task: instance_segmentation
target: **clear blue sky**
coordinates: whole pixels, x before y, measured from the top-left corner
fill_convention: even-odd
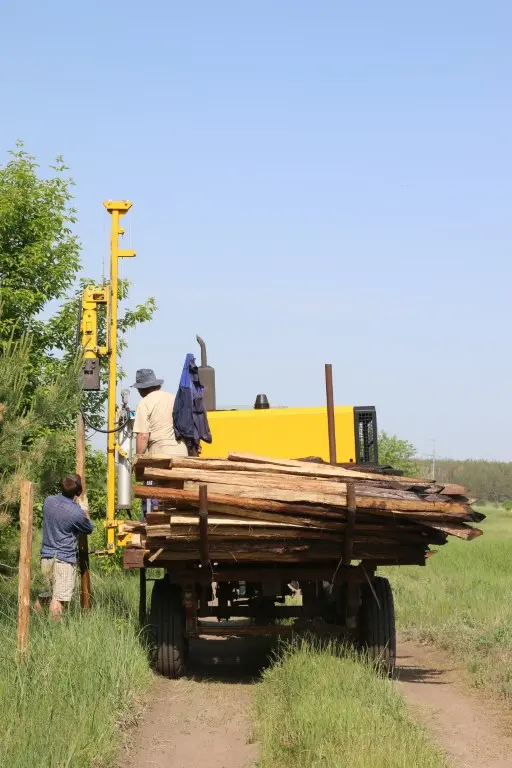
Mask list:
[[[434,436],[441,456],[512,459],[510,306],[512,221],[511,54],[512,5],[504,0],[352,3],[293,0],[89,3],[30,2],[2,7],[0,150],[3,156],[19,137],[44,165],[62,152],[77,183],[76,199],[87,274],[100,278],[102,257],[107,256],[109,220],[101,205],[104,198],[131,198],[126,247],[137,248],[138,259],[122,265],[122,274],[134,280],[134,300],[154,295],[160,309],[152,324],[133,332],[125,361],[131,379],[137,367],[153,367],[175,390],[185,352],[194,351],[197,331],[208,342],[210,361],[216,368],[220,404],[251,404],[257,392],[266,392],[272,404],[319,405],[324,401],[323,363],[333,362],[337,403],[376,404],[381,426],[413,441],[421,454],[430,453]]]

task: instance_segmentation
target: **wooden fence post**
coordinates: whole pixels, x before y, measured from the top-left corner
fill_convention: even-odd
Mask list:
[[[83,610],[89,610],[91,602],[90,572],[88,542],[88,535],[79,533],[78,550],[80,577],[80,605]],[[83,416],[80,411],[77,416],[76,429],[76,473],[80,475],[82,482],[82,494],[79,501],[87,506],[86,481],[86,454],[85,425]]]
[[[32,546],[34,483],[24,480],[21,486],[20,525],[20,545],[18,599],[18,619],[17,648],[19,659],[23,660],[26,656],[28,648],[30,605],[31,564]]]

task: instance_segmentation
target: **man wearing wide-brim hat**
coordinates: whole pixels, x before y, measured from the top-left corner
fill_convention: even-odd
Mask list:
[[[186,445],[176,439],[173,424],[173,417],[174,395],[161,389],[163,379],[156,379],[153,369],[139,369],[136,373],[136,380],[132,387],[138,390],[141,396],[141,400],[137,406],[133,431],[136,435],[136,454],[142,454],[146,452],[157,454],[187,456],[188,452]]]

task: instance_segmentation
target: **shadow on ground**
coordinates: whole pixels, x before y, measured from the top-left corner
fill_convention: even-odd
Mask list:
[[[435,685],[447,685],[447,680],[442,678],[446,671],[426,666],[413,666],[408,663],[409,656],[399,656],[397,660],[397,666],[395,674],[395,678],[399,681],[407,683],[427,683]]]
[[[278,647],[277,638],[267,637],[241,637],[231,636],[223,637],[201,638],[191,641],[189,657],[187,665],[187,676],[197,680],[233,683],[241,683],[250,684],[260,679],[263,670],[271,664]]]

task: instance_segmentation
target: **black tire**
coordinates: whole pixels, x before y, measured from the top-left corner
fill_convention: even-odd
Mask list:
[[[375,596],[369,584],[363,584],[361,591],[361,603],[359,619],[360,623],[360,648],[391,677],[394,675],[396,660],[396,634],[394,604],[392,590],[388,578],[378,577],[372,581]]]
[[[150,616],[150,621],[153,643],[152,663],[155,670],[161,675],[173,679],[179,678],[185,674],[185,661],[187,653],[187,645],[185,635],[185,616],[181,598],[181,589],[176,585],[172,585],[165,578],[155,582],[152,593]]]

